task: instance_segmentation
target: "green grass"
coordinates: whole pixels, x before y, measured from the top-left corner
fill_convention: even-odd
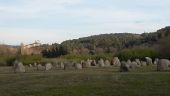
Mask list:
[[[91,68],[80,70],[54,70],[46,72],[40,71],[35,71],[35,69],[27,69],[27,73],[17,74],[12,73],[12,72],[9,67],[1,67],[0,70],[0,96],[170,96],[170,72],[155,72],[155,66],[151,66],[147,68],[140,68],[131,72],[127,73],[121,73],[117,72],[117,68],[109,67],[111,68]]]

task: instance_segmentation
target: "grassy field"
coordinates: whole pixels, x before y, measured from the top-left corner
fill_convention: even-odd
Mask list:
[[[92,68],[80,70],[54,70],[46,72],[42,71],[38,71],[32,72],[36,69],[28,69],[27,73],[14,74],[11,70],[11,68],[9,67],[1,67],[0,70],[0,96],[170,96],[170,72],[156,72],[155,70],[155,66],[151,66],[149,67],[141,68],[128,73],[121,73],[117,72],[117,69],[112,67],[110,68]]]

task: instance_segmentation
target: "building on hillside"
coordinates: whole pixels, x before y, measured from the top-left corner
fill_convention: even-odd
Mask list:
[[[25,43],[21,43],[20,50],[21,55],[36,55],[41,54],[41,51],[40,46],[43,45],[39,42],[41,41],[35,41],[34,43],[26,45],[23,44]]]

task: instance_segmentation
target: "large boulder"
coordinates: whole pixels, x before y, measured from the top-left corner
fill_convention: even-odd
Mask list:
[[[122,61],[121,64],[120,68],[120,72],[129,72],[130,70],[130,68],[128,67],[130,67],[128,63],[124,61]]]
[[[110,67],[111,65],[110,61],[109,60],[105,60],[105,65],[106,67]]]
[[[82,64],[78,63],[75,63],[75,67],[77,70],[81,70],[82,68]]]
[[[45,69],[45,67],[40,64],[37,65],[37,70],[40,71],[46,70]]]
[[[127,63],[130,65],[132,64],[130,63],[132,63],[130,59],[126,61],[128,62]]]
[[[92,60],[87,59],[89,60],[83,62],[82,60],[81,64],[82,63],[83,68],[87,68],[91,67],[91,64]]]
[[[156,65],[158,64],[159,60],[160,59],[156,58],[153,64]]]
[[[29,67],[33,67],[32,64],[29,64]]]
[[[141,66],[141,62],[140,59],[135,59],[135,63],[136,62],[138,66]]]
[[[170,65],[170,61],[166,59],[160,59],[158,62],[157,67],[157,71],[164,71],[168,70]]]
[[[121,63],[118,57],[114,57],[113,61],[112,59],[112,64],[117,67],[120,67],[121,65]]]
[[[147,65],[149,65],[153,64],[152,61],[153,60],[149,57],[145,57]]]
[[[53,66],[52,65],[51,63],[47,63],[46,65],[45,63],[45,69],[46,71],[51,70]]]
[[[136,63],[138,62],[133,61],[130,65],[131,70],[132,69],[135,69],[139,67],[140,66]]]
[[[144,66],[142,67],[147,66],[147,63],[145,61],[141,61],[141,66]]]
[[[102,60],[101,58],[98,62],[99,67],[104,67],[105,65],[103,58]]]
[[[37,67],[37,63],[36,62],[32,65],[35,67]]]
[[[16,60],[13,65],[14,71],[16,73],[21,73],[26,72],[25,66],[20,62],[19,62]]]
[[[71,62],[65,62],[64,65],[64,70],[72,70],[76,68],[74,67],[75,63]]]
[[[96,60],[92,60],[91,64],[92,66],[96,66],[97,65]]]
[[[65,66],[63,62],[61,62],[60,64],[59,62],[59,67],[60,69],[64,69],[65,67],[63,66]]]

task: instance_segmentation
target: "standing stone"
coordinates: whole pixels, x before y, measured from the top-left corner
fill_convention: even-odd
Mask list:
[[[105,65],[103,58],[102,60],[101,58],[98,62],[99,67],[104,67]]]
[[[72,62],[65,62],[64,65],[64,70],[71,70],[75,69],[74,65],[76,65]]]
[[[37,67],[37,63],[32,64],[35,66],[33,67]]]
[[[83,68],[87,68],[91,67],[91,60],[88,59],[87,61],[83,62],[82,63]]]
[[[59,63],[55,63],[54,66],[56,68],[60,68],[60,64]]]
[[[25,67],[21,62],[19,62],[16,60],[13,65],[14,71],[16,73],[21,73],[26,72]]]
[[[134,61],[133,61],[130,66],[131,69],[135,69],[139,67],[137,63]]]
[[[139,59],[135,59],[135,61],[137,64],[137,65],[141,66],[141,63]]]
[[[152,63],[152,59],[149,57],[145,57],[147,64],[147,65],[151,65]]]
[[[96,66],[97,65],[96,60],[93,60],[91,63],[92,66]]]
[[[29,67],[33,67],[32,64],[29,64]]]
[[[141,61],[141,66],[147,66],[147,63],[145,61]]]
[[[65,66],[63,62],[62,61],[59,65],[62,70],[63,68],[64,70]]]
[[[75,68],[78,70],[82,69],[82,64],[78,63],[75,63]]]
[[[128,63],[124,61],[122,61],[121,64],[120,68],[120,72],[129,72],[130,71],[129,67],[130,67]]]
[[[157,65],[159,61],[159,59],[157,57],[154,62],[154,65]]]
[[[106,67],[110,67],[111,65],[109,60],[105,60],[105,65]]]
[[[113,61],[112,59],[112,64],[117,67],[120,67],[121,65],[121,63],[118,57],[114,57]]]
[[[45,69],[46,71],[51,70],[53,66],[52,65],[51,63],[47,63],[46,65],[45,63]]]
[[[40,71],[46,70],[45,69],[45,67],[40,64],[37,65],[37,70]]]
[[[132,63],[130,59],[127,61],[128,65],[132,65],[130,64]]]
[[[170,65],[170,61],[166,59],[160,59],[158,62],[157,67],[157,71],[164,71],[168,70]]]

